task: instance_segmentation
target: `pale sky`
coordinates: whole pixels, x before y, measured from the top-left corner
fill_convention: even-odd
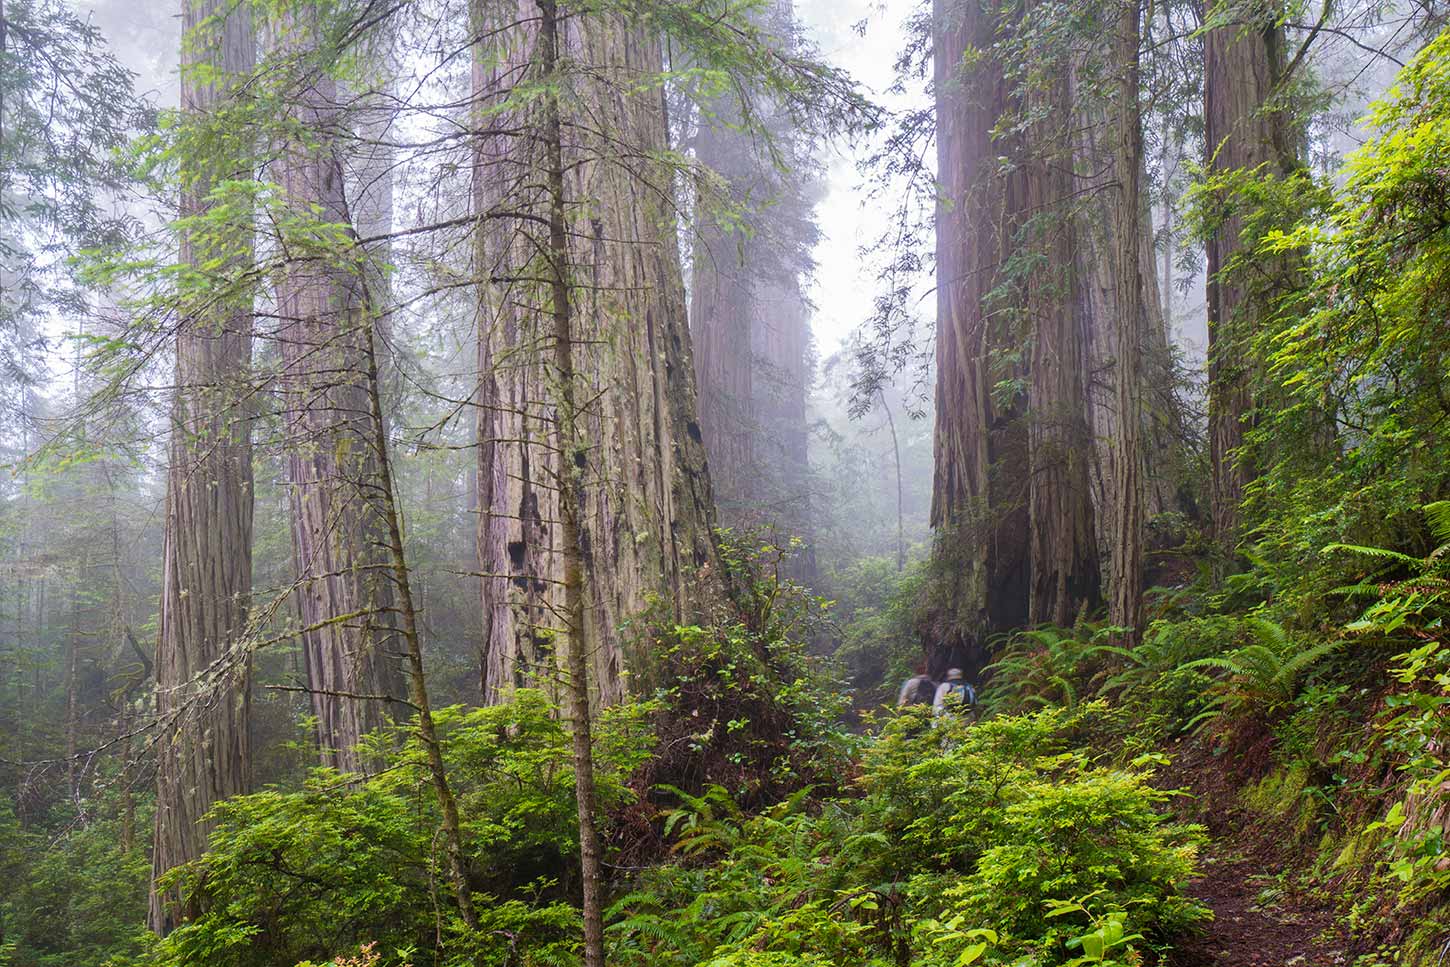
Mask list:
[[[812,324],[818,350],[822,359],[839,349],[848,335],[868,318],[876,291],[872,268],[863,264],[857,249],[879,236],[888,224],[880,207],[870,208],[863,203],[862,179],[854,167],[864,152],[864,146],[837,144],[826,153],[827,193],[816,212],[822,239],[815,252],[817,266],[815,282],[810,294],[817,307]],[[896,109],[904,106],[902,100],[884,98],[893,78],[893,64],[903,45],[902,23],[915,0],[798,0],[797,13],[824,60],[847,70],[861,84],[864,93]],[[929,298],[920,306],[924,318],[931,320],[935,303]],[[868,17],[868,28],[862,37],[852,27]]]

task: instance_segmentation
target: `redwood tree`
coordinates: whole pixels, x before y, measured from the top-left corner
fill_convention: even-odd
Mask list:
[[[933,48],[938,174],[942,200],[938,211],[936,248],[937,300],[935,465],[931,522],[940,531],[935,553],[943,575],[927,634],[936,644],[935,666],[954,660],[983,664],[985,633],[1022,625],[1028,618],[1029,570],[1026,437],[1018,396],[993,395],[994,386],[1023,376],[1021,364],[1002,363],[999,351],[1015,340],[998,292],[1005,258],[1020,215],[1017,179],[1004,176],[999,160],[1003,147],[993,142],[992,131],[1008,105],[1004,70],[993,52],[996,18],[975,1],[935,0]]]
[[[1284,106],[1285,39],[1280,4],[1273,0],[1217,0],[1208,7],[1204,46],[1204,124],[1207,170],[1211,174],[1240,170],[1259,171],[1261,177],[1287,175],[1298,163],[1292,124]],[[1220,544],[1229,551],[1237,542],[1244,489],[1255,475],[1254,460],[1244,448],[1245,432],[1253,422],[1255,366],[1249,343],[1273,292],[1250,292],[1250,279],[1227,270],[1243,245],[1244,213],[1230,196],[1207,240],[1208,393],[1212,525]]]
[[[544,144],[523,132],[538,130],[537,22],[541,15],[532,0],[476,10],[489,42],[475,57],[475,104],[481,130],[476,142],[474,199],[479,226],[479,539],[485,637],[482,658],[485,699],[497,702],[514,685],[550,685],[564,668],[556,645],[567,613],[561,473],[577,475],[577,522],[589,677],[598,701],[611,702],[625,695],[625,672],[648,674],[647,664],[627,661],[628,621],[656,605],[663,616],[682,621],[719,581],[712,492],[695,404],[694,371],[669,188],[674,173],[655,159],[669,145],[663,92],[623,91],[638,76],[657,76],[663,68],[661,41],[618,13],[560,11],[561,111],[566,239],[563,271],[568,279],[573,341],[590,349],[576,357],[570,382],[577,401],[578,435],[591,446],[570,451],[561,437],[548,289],[541,289],[536,261],[549,244],[541,232],[552,201],[542,182]]]
[[[808,303],[803,280],[810,267],[809,249],[817,237],[811,214],[814,192],[808,138],[790,130],[789,120],[774,115],[774,104],[754,91],[734,91],[711,100],[700,113],[692,143],[696,159],[709,170],[708,186],[695,203],[690,302],[701,426],[723,524],[776,527],[792,536],[809,536],[806,398],[812,374]],[[778,0],[752,17],[782,51],[792,48],[793,12],[789,0]],[[742,115],[754,111],[770,137],[742,127]]]
[[[1142,396],[1141,363],[1144,326],[1142,262],[1143,209],[1140,188],[1143,157],[1139,81],[1141,18],[1139,0],[1118,0],[1112,67],[1116,78],[1114,170],[1117,178],[1115,276],[1117,318],[1114,333],[1116,364],[1114,376],[1119,420],[1113,448],[1115,528],[1110,556],[1111,563],[1109,621],[1127,630],[1126,639],[1135,641],[1142,624],[1143,568],[1143,512]]]
[[[149,922],[153,931],[168,933],[182,914],[179,895],[154,888],[154,879],[200,856],[207,842],[205,815],[216,802],[247,790],[250,761],[248,722],[250,660],[243,642],[252,580],[252,484],[249,374],[252,340],[252,307],[224,297],[204,307],[188,310],[176,329],[176,388],[171,415],[162,588],[156,660],[158,721],[157,798]],[[226,0],[186,0],[182,7],[183,31],[181,108],[196,123],[234,93],[234,80],[249,76],[255,64],[255,41],[250,6]],[[221,179],[238,177],[224,157],[216,163],[198,163],[182,172],[181,216],[195,218],[206,214],[208,192]],[[246,256],[247,243],[224,252],[201,231],[201,239],[183,235],[181,261],[196,266],[218,256],[230,262]]]
[[[1071,90],[1065,56],[1051,55],[1045,70],[1031,72],[1023,98],[1029,122],[1022,169],[1027,217],[1019,239],[1030,255],[1023,295],[1031,333],[1028,432],[1031,584],[1028,621],[1070,625],[1082,611],[1095,607],[1101,598],[1097,540],[1090,477],[1093,464],[1088,399],[1089,372],[1086,335],[1077,304],[1078,286],[1074,256],[1080,242],[1074,201]],[[1030,1],[1026,9],[1029,20],[1042,5]]]
[[[293,55],[300,70],[287,92],[289,136],[276,147],[275,178],[299,221],[284,228],[283,257],[276,288],[291,498],[293,542],[307,684],[323,763],[350,772],[365,766],[356,746],[362,736],[384,724],[390,704],[405,693],[400,660],[404,644],[393,625],[394,583],[387,573],[386,523],[378,512],[381,477],[367,381],[366,348],[379,307],[368,291],[369,273],[356,271],[317,224],[350,228],[344,174],[335,138],[342,119],[335,81],[323,65],[314,64],[319,13],[301,6],[279,16],[274,26],[282,49]]]

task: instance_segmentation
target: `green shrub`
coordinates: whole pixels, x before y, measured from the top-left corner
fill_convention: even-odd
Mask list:
[[[1177,891],[1192,872],[1199,830],[1168,822],[1159,811],[1167,794],[1152,788],[1147,772],[1100,769],[1071,746],[1073,736],[1092,731],[1105,708],[1097,703],[1021,716],[1000,716],[973,726],[949,720],[930,725],[928,715],[916,709],[890,714],[879,736],[866,744],[856,794],[813,803],[802,793],[756,816],[747,816],[722,789],[683,797],[668,821],[680,859],[648,873],[611,911],[611,963],[641,967],[695,964],[960,964],[971,950],[987,964],[1030,953],[1040,965],[1071,961],[1069,942],[1091,933],[1121,928],[1118,945],[1130,950],[1146,936],[1157,943],[1200,920],[1203,911]],[[1053,910],[1092,894],[1092,906],[1051,916]]]
[[[1392,834],[1390,872],[1401,883],[1400,900],[1405,903],[1436,897],[1443,899],[1450,886],[1450,755],[1446,752],[1447,720],[1450,716],[1450,649],[1436,641],[1400,656],[1394,674],[1407,689],[1387,698],[1388,716],[1381,726],[1389,749],[1399,758],[1405,779],[1405,795],[1377,825]]]
[[[734,593],[697,624],[678,626],[665,608],[641,621],[640,649],[650,673],[635,683],[654,689],[650,725],[657,739],[655,754],[635,778],[643,789],[665,784],[698,793],[715,782],[755,807],[774,802],[806,784],[828,782],[848,771],[850,737],[840,723],[850,701],[837,662],[811,651],[809,644],[826,633],[826,602],[784,576],[793,548],[749,544],[727,531],[721,533],[723,558]]]
[[[97,964],[138,954],[146,945],[148,935],[144,927],[151,864],[141,844],[126,845],[117,801],[105,799],[90,803],[93,814],[55,837],[19,828],[8,800],[0,800],[0,869],[7,885],[0,903],[0,925],[13,948],[0,952],[0,962],[17,967],[69,967],[74,964]],[[150,833],[149,813],[133,817],[132,832],[144,837]]]
[[[1017,800],[1005,809],[992,846],[982,855],[976,875],[952,893],[952,898],[1003,934],[1022,938],[1062,939],[1060,920],[1048,921],[1049,903],[1094,894],[1101,904],[1124,911],[1133,926],[1167,936],[1201,920],[1203,911],[1177,892],[1194,872],[1197,831],[1165,821],[1159,809],[1168,794],[1150,787],[1144,774],[1079,767],[1070,778],[1035,782],[1016,791]]]
[[[390,947],[413,947],[423,940],[431,912],[428,900],[430,832],[414,804],[400,794],[321,769],[297,792],[266,791],[218,803],[209,849],[199,861],[169,873],[164,882],[179,886],[185,895],[197,898],[205,913],[175,929],[160,945],[161,963],[215,967],[265,967],[311,959],[324,960],[376,938]]]
[[[547,699],[538,691],[518,690],[507,704],[476,709],[446,708],[434,713],[451,781],[463,815],[467,868],[483,923],[476,933],[461,927],[449,903],[440,904],[437,885],[446,878],[437,837],[440,822],[420,747],[405,727],[398,742],[377,742],[378,750],[394,747],[375,776],[365,779],[317,769],[299,791],[269,790],[228,800],[216,806],[210,848],[201,859],[170,874],[169,880],[198,900],[203,913],[162,940],[154,962],[172,967],[277,967],[353,953],[372,941],[386,964],[408,959],[412,965],[518,963],[520,956],[567,963],[579,937],[578,912],[570,903],[577,880],[576,808],[567,734]],[[621,705],[601,715],[596,733],[596,781],[600,804],[606,811],[633,798],[625,782],[644,758],[653,739],[645,724],[649,708]]]

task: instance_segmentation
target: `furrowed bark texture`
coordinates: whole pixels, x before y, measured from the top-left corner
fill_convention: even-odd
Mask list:
[[[711,479],[722,522],[730,526],[773,527],[790,536],[809,536],[806,395],[812,372],[809,307],[801,282],[816,234],[810,215],[814,185],[797,169],[782,173],[762,150],[758,136],[738,130],[739,104],[731,97],[718,99],[709,117],[702,117],[694,141],[696,158],[721,178],[723,199],[703,198],[697,208],[690,299],[701,426],[711,467]],[[776,3],[760,14],[765,29],[788,25],[792,16],[790,3]],[[756,103],[767,127],[781,127],[768,116],[769,104]],[[777,132],[785,150],[799,148],[785,130]],[[720,200],[733,217],[719,218]]]
[[[248,722],[250,661],[242,644],[252,580],[253,481],[246,376],[250,368],[252,321],[250,308],[223,306],[183,319],[176,336],[176,393],[172,405],[159,635],[156,655],[158,740],[157,789],[149,927],[160,934],[168,933],[188,911],[178,893],[154,888],[155,878],[202,855],[209,830],[202,818],[217,801],[247,790],[250,761]],[[228,78],[250,75],[256,58],[250,7],[225,0],[190,0],[183,4],[182,107],[186,112],[209,112],[227,95]],[[182,198],[182,215],[202,215],[213,178],[203,172],[188,172],[189,185]],[[222,73],[215,84],[198,83],[192,66],[206,62]],[[183,240],[181,261],[195,264],[210,257]]]
[[[529,514],[507,514],[511,487],[517,487],[519,498],[531,492],[532,482],[520,472],[529,453],[520,434],[525,414],[510,405],[515,373],[520,373],[528,358],[519,347],[519,308],[506,275],[520,245],[520,230],[500,217],[494,221],[480,221],[474,230],[474,271],[476,276],[477,380],[475,414],[477,453],[473,509],[477,512],[476,545],[480,576],[482,630],[478,656],[480,692],[487,701],[497,701],[510,682],[489,682],[492,653],[512,649],[512,608],[522,606],[526,617],[542,607],[546,584],[536,575],[512,573],[509,535],[542,539],[530,526]],[[528,151],[509,136],[481,134],[491,127],[507,129],[521,120],[522,112],[508,112],[501,106],[513,85],[523,81],[530,57],[529,32],[520,27],[508,28],[520,12],[516,3],[470,0],[470,23],[474,37],[495,37],[494,44],[474,43],[471,61],[474,127],[471,208],[476,215],[504,214],[510,182],[528,170]],[[520,465],[511,481],[508,458],[516,453]],[[512,204],[537,204],[537,199],[515,199]],[[533,600],[510,601],[520,593]]]
[[[1296,153],[1284,113],[1271,103],[1285,64],[1285,37],[1278,23],[1278,5],[1270,0],[1221,0],[1209,6],[1208,19],[1214,25],[1204,34],[1205,124],[1206,163],[1209,173],[1255,169],[1267,165],[1267,175],[1281,176],[1294,168]],[[1211,476],[1211,516],[1217,540],[1228,550],[1236,544],[1240,525],[1240,507],[1246,487],[1256,474],[1250,458],[1243,450],[1245,431],[1250,429],[1254,404],[1252,386],[1254,369],[1250,345],[1262,300],[1252,299],[1243,278],[1230,278],[1224,271],[1242,247],[1243,217],[1230,204],[1225,218],[1206,242],[1209,393],[1208,399]]]
[[[372,313],[361,274],[304,251],[285,263],[276,287],[291,495],[293,540],[307,680],[323,764],[358,772],[365,764],[356,747],[361,737],[385,723],[391,701],[405,694],[400,659],[403,644],[393,626],[394,590],[388,571],[386,524],[376,507],[382,481],[366,380],[366,344]],[[336,85],[325,71],[311,71],[292,96],[293,120],[320,140],[320,145],[295,141],[280,145],[275,175],[293,209],[302,213],[316,205],[323,224],[351,225],[342,166],[331,134],[339,124]],[[301,9],[277,24],[281,41],[304,55],[316,44],[314,14]]]
[[[1119,261],[1126,249],[1119,239],[1119,223],[1115,120],[1101,100],[1074,96],[1074,193],[1080,200],[1075,213],[1073,306],[1086,354],[1086,409],[1093,452],[1090,465],[1090,485],[1095,513],[1098,556],[1109,572],[1120,530],[1119,477],[1117,471],[1121,423],[1118,384]],[[1170,456],[1177,452],[1179,414],[1171,380],[1171,356],[1145,211],[1138,241],[1141,288],[1140,391],[1143,396],[1139,431],[1156,455],[1150,473],[1144,467],[1144,518],[1172,508],[1177,481]],[[1069,72],[1075,89],[1078,85],[1076,66]]]
[[[926,629],[934,672],[952,660],[978,667],[985,661],[984,634],[1026,623],[1029,581],[1026,440],[1018,406],[997,407],[990,395],[995,382],[1018,374],[993,371],[991,353],[1002,346],[1006,325],[987,301],[1000,279],[1002,261],[1021,209],[1012,185],[998,172],[998,149],[989,135],[1007,100],[1001,67],[992,58],[994,22],[975,1],[936,0],[934,11],[934,83],[936,92],[938,171],[944,197],[937,221],[937,306],[935,462],[931,522],[940,532],[936,552],[949,579]],[[964,53],[970,48],[981,53],[964,65]]]
[[[1071,625],[1080,611],[1097,605],[1101,593],[1090,475],[1093,455],[1087,405],[1087,344],[1074,308],[1072,136],[1069,81],[1064,69],[1040,91],[1029,92],[1029,115],[1034,118],[1028,133],[1030,149],[1023,168],[1028,219],[1025,241],[1039,258],[1026,281],[1026,304],[1033,331],[1029,389],[1030,521],[1031,584],[1028,622]]]
[[[1111,559],[1109,623],[1128,629],[1127,639],[1134,642],[1142,626],[1143,562],[1143,489],[1141,367],[1144,293],[1141,262],[1143,210],[1140,188],[1143,155],[1139,91],[1140,0],[1119,0],[1114,65],[1119,74],[1116,107],[1115,167],[1118,180],[1116,223],[1116,295],[1118,315],[1115,331],[1116,367],[1116,400],[1120,418],[1115,439],[1114,494],[1116,530]]]
[[[582,493],[578,521],[590,679],[600,702],[615,702],[627,692],[626,674],[649,671],[630,651],[628,621],[656,603],[669,621],[684,619],[719,578],[711,488],[696,406],[694,375],[670,193],[670,173],[648,157],[668,145],[662,92],[632,87],[662,69],[659,40],[619,17],[559,9],[560,60],[568,68],[560,95],[567,251],[574,343],[589,348],[574,359],[579,435],[590,446],[569,456]],[[479,134],[474,205],[483,218],[479,246],[480,303],[479,538],[485,634],[482,659],[484,698],[497,702],[513,686],[552,686],[566,659],[554,646],[564,608],[565,550],[560,505],[561,442],[554,408],[549,293],[538,264],[550,199],[542,181],[544,147],[534,135],[538,97],[505,103],[512,86],[537,82],[537,7],[532,0],[479,8],[504,33],[503,54],[475,58],[475,87],[482,128],[510,133]]]

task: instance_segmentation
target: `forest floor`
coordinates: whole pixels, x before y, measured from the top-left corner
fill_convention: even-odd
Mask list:
[[[1239,747],[1234,754],[1215,756],[1204,746],[1185,743],[1174,754],[1174,767],[1165,781],[1186,793],[1176,800],[1181,819],[1202,824],[1210,837],[1201,856],[1202,875],[1190,884],[1187,892],[1213,911],[1214,919],[1204,925],[1201,935],[1180,942],[1165,967],[1346,967],[1355,960],[1353,940],[1346,934],[1337,904],[1321,891],[1313,891],[1304,869],[1305,854],[1299,847],[1300,839],[1282,818],[1275,820],[1243,807],[1240,787],[1252,776],[1261,774],[1267,762],[1266,734]]]
[[[1339,929],[1335,908],[1324,900],[1303,894],[1292,885],[1293,877],[1278,874],[1266,855],[1250,856],[1231,852],[1205,858],[1204,875],[1190,885],[1188,892],[1214,911],[1214,920],[1205,926],[1202,935],[1179,945],[1170,959],[1170,967],[1342,967],[1353,962],[1346,939]]]

